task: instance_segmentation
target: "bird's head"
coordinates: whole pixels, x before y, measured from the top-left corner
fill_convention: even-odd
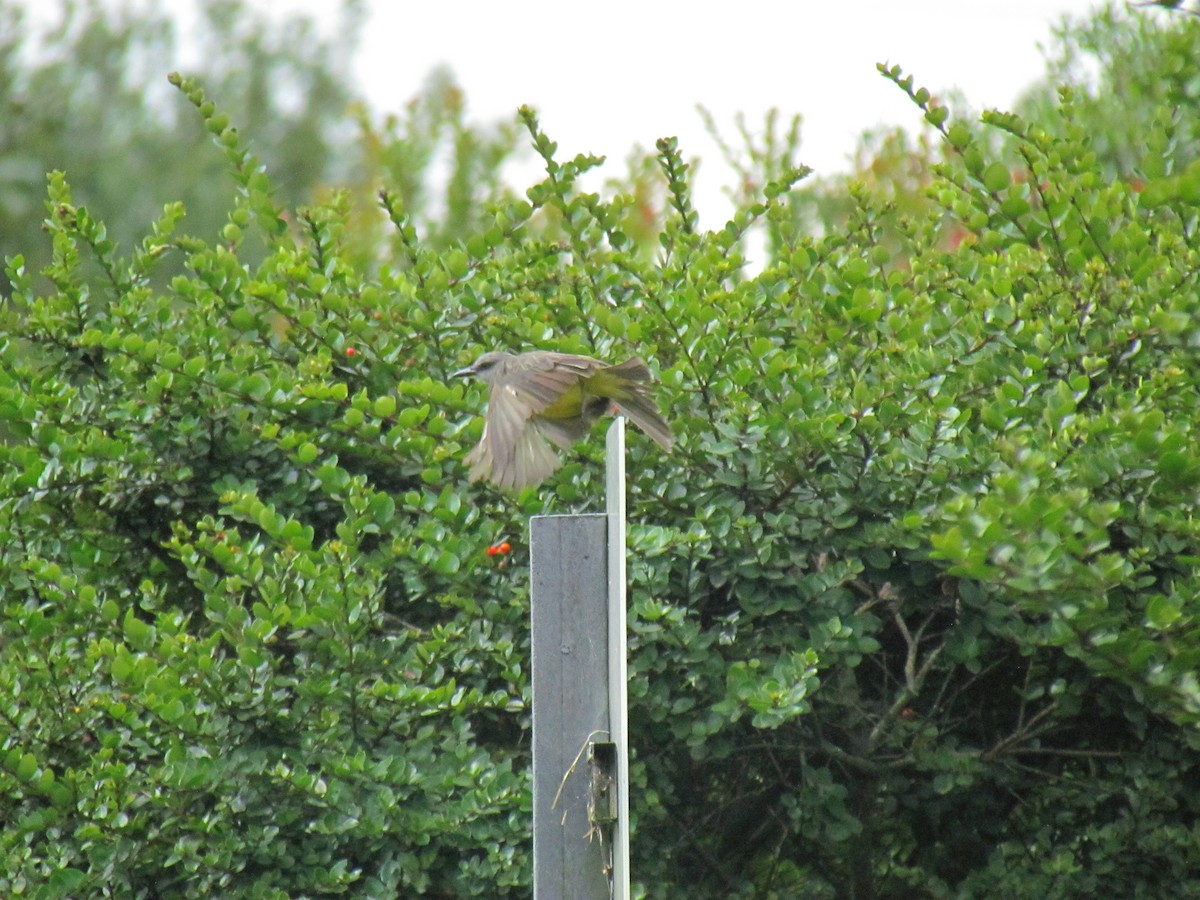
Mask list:
[[[513,356],[505,351],[490,351],[482,355],[470,365],[454,372],[451,377],[476,377],[485,382],[490,383],[505,369],[507,363]]]

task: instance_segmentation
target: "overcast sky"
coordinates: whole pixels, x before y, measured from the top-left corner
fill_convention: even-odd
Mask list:
[[[558,0],[363,0],[370,13],[353,66],[359,88],[379,115],[398,110],[418,92],[434,67],[448,66],[464,90],[470,118],[481,123],[512,117],[520,104],[534,105],[562,157],[584,152],[607,155],[617,176],[633,147],[652,148],[659,137],[677,136],[686,159],[700,158],[697,205],[704,224],[718,228],[727,212],[719,188],[730,179],[695,107],[705,106],[727,136],[739,111],[754,129],[770,108],[803,117],[801,161],[824,175],[846,170],[859,134],[881,125],[921,126],[920,114],[901,92],[875,72],[877,62],[896,63],[936,95],[957,89],[972,109],[1007,108],[1045,70],[1041,48],[1052,43],[1052,29],[1066,17],[1083,18],[1103,0],[731,0],[708,4],[692,0],[612,0],[590,3]],[[334,30],[338,0],[245,0],[251,8],[277,15],[304,12]],[[196,0],[163,0],[157,8],[177,17],[185,35]],[[58,4],[24,0],[35,16],[52,15]],[[536,178],[532,162],[517,178],[522,184]]]
[[[874,69],[877,62],[898,63],[935,94],[957,87],[974,110],[1009,107],[1024,88],[1045,71],[1041,50],[1064,15],[1081,17],[1096,6],[1096,0],[837,0],[777,2],[746,0],[707,4],[690,0],[611,0],[589,4],[560,0],[463,0],[452,2],[369,0],[371,15],[356,65],[361,87],[378,111],[397,109],[413,95],[434,66],[448,64],[465,91],[470,116],[483,122],[510,115],[524,102],[538,108],[544,130],[559,143],[560,154],[599,153],[620,164],[636,144],[651,149],[659,136],[678,135],[685,157],[701,157],[699,210],[707,225],[722,213],[718,190],[724,172],[695,107],[701,103],[726,127],[740,110],[753,127],[771,107],[803,117],[802,161],[823,174],[845,169],[859,133],[882,123],[921,124],[916,108]],[[270,11],[329,10],[328,0],[256,0]]]

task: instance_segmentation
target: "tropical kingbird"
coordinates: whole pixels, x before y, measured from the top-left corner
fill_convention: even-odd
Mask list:
[[[481,355],[472,365],[454,372],[452,377],[475,376],[491,386],[483,434],[479,444],[466,456],[472,481],[485,478],[503,488],[517,489],[538,483],[562,465],[548,441],[565,450],[586,433],[595,421],[609,412],[622,413],[668,452],[675,438],[647,388],[652,373],[639,357],[614,366],[583,356],[544,351],[515,354],[495,350]]]

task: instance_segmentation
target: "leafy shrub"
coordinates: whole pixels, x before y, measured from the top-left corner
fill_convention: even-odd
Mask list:
[[[226,155],[238,191],[218,245],[178,233],[179,207],[170,205],[139,246],[122,256],[59,174],[50,178],[51,290],[39,293],[15,258],[0,379],[0,563],[5,568],[0,693],[1,884],[7,894],[156,896],[241,893],[283,897],[349,890],[364,896],[516,896],[529,890],[525,520],[536,511],[594,503],[599,491],[599,442],[579,447],[548,485],[509,496],[466,482],[461,457],[478,436],[481,395],[445,379],[484,347],[550,347],[615,359],[636,351],[655,363],[680,442],[670,458],[636,437],[631,448],[631,714],[635,875],[649,896],[1140,896],[1195,893],[1197,857],[1196,435],[1197,253],[1193,236],[1200,172],[1165,172],[1137,184],[1102,177],[1068,91],[1053,129],[993,112],[982,123],[1012,140],[1007,158],[891,68],[948,148],[930,191],[941,212],[906,218],[868,188],[855,190],[845,229],[813,237],[788,201],[804,170],[783,164],[723,230],[700,232],[677,146],[657,146],[669,207],[656,258],[625,233],[637,196],[598,197],[578,187],[598,158],[559,159],[529,110],[522,115],[548,173],[522,200],[495,194],[484,225],[451,248],[427,245],[393,194],[381,197],[399,251],[373,274],[351,264],[344,202],[299,211],[288,224],[259,165],[193,82],[179,81]],[[749,231],[768,225],[773,253],[756,274],[743,256]],[[164,257],[184,264],[166,290],[148,287]],[[261,264],[241,256],[249,234],[268,246]],[[947,218],[965,231],[951,250],[940,237]]]

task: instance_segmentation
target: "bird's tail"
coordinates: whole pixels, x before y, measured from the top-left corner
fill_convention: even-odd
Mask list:
[[[623,398],[614,402],[618,411],[632,421],[666,451],[671,451],[674,441],[674,436],[668,424],[657,408],[654,400],[645,395],[641,388],[634,388]]]
[[[668,423],[661,413],[655,401],[642,383],[651,380],[651,372],[645,363],[637,356],[623,363],[611,367],[607,370],[621,378],[622,387],[612,399],[619,412],[628,418],[665,450],[669,452],[674,444],[674,436]]]
[[[637,382],[648,382],[652,376],[650,369],[640,357],[633,357],[623,363],[605,368],[607,372],[611,372],[618,375],[624,379]]]

